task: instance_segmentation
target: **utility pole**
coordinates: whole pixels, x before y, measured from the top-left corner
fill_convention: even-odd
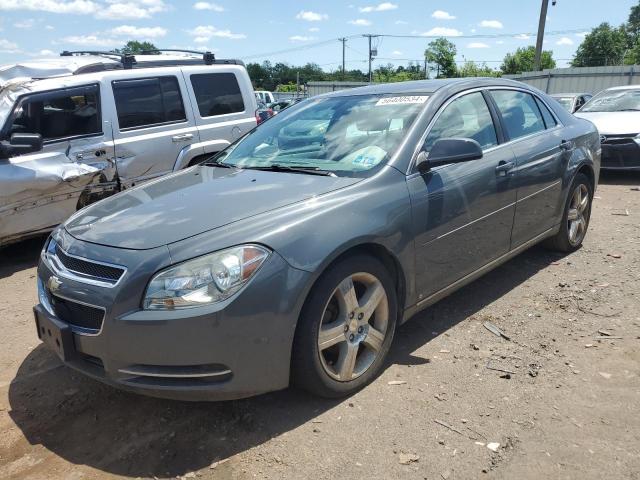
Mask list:
[[[541,10],[540,14],[537,37],[536,46],[534,65],[535,66],[534,70],[537,71],[541,70],[541,60],[543,44],[545,27],[549,0],[542,0]],[[552,6],[556,6],[556,0],[552,0]]]
[[[378,37],[378,35],[366,34],[362,36],[369,38],[368,39],[368,48],[369,56],[368,54],[369,74],[369,83],[373,82],[372,81],[372,61],[375,56],[377,56],[377,49],[372,49],[372,38],[377,37]]]
[[[342,38],[337,39],[342,43],[342,78],[344,81],[345,77],[345,49],[347,38],[342,37],[344,38]]]

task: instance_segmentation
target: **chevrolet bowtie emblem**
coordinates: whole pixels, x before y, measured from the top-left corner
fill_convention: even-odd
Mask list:
[[[57,290],[58,290],[62,283],[56,276],[52,276],[48,279],[47,283],[47,286],[49,290],[49,291],[53,292]]]

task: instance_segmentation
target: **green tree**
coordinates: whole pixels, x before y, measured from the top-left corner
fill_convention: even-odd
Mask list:
[[[509,53],[504,57],[503,62],[500,68],[503,74],[516,74],[529,71],[533,71],[535,67],[535,46],[530,46],[528,47],[520,47],[513,53]],[[543,51],[541,57],[541,69],[550,69],[555,68],[556,64],[552,51]]]
[[[158,48],[152,43],[147,41],[142,42],[134,40],[129,40],[122,49],[115,49],[116,53],[135,54],[139,54],[146,51],[157,51]]]
[[[625,52],[629,47],[628,36],[624,25],[617,28],[613,27],[608,23],[604,22],[592,30],[584,39],[578,48],[572,62],[572,66],[577,67],[582,67],[612,65],[616,65],[622,63]]]
[[[455,77],[457,72],[455,58],[457,51],[456,46],[445,38],[441,37],[429,43],[427,48],[424,53],[425,57],[427,61],[436,65],[436,74],[437,78],[446,78]]]
[[[466,61],[463,66],[458,69],[458,75],[461,77],[491,77],[500,76],[500,72],[492,69],[484,63],[478,64],[472,61]]]

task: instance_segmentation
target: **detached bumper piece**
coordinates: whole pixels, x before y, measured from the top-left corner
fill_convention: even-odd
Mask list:
[[[640,169],[640,146],[634,139],[636,135],[626,135],[622,136],[618,135],[603,135],[601,142],[602,151],[601,164],[601,169]]]

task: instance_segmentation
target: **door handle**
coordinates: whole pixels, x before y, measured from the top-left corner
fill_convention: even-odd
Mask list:
[[[498,165],[495,169],[496,173],[496,175],[501,176],[507,176],[508,172],[509,172],[515,167],[515,163],[514,162],[510,162],[500,161]]]
[[[560,145],[561,150],[568,151],[570,151],[574,150],[575,146],[574,147],[574,142],[570,140],[563,140]]]
[[[175,143],[192,140],[191,139],[193,138],[193,134],[184,134],[180,135],[177,135],[172,137],[172,141]]]

